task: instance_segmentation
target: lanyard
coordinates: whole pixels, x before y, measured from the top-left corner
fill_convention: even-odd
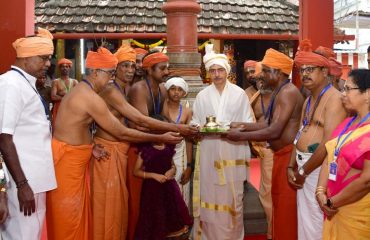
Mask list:
[[[182,104],[180,104],[179,107],[179,112],[176,122],[176,124],[178,124],[181,118],[182,114]]]
[[[94,90],[92,84],[88,81],[84,79],[81,81],[85,83],[93,90]]]
[[[348,129],[354,121],[355,120],[357,116],[354,116],[341,132],[338,137],[337,142],[337,144],[335,148],[334,155],[334,160],[337,157],[344,143],[357,128],[362,124],[370,117],[370,113],[368,113],[357,125],[353,130],[346,135],[342,141],[340,141],[340,140],[343,135]]]
[[[312,96],[312,94],[309,98],[306,106],[304,118],[302,122],[302,125],[298,131],[295,138],[294,143],[296,145],[301,136],[302,133],[304,129],[307,125],[309,125],[313,118],[316,110],[320,101],[322,97],[326,92],[332,85],[330,84],[328,84],[320,93],[314,105],[313,111],[310,120],[309,117],[310,108]]]
[[[126,97],[125,90],[115,81],[113,81],[113,83],[115,86],[121,93],[124,97]]]
[[[50,114],[49,107],[47,103],[44,99],[39,93],[32,85],[30,82],[23,73],[19,70],[15,68],[12,68],[10,69],[20,74],[28,83],[35,92],[39,97],[43,105],[46,117],[48,118],[46,119],[50,121]]]
[[[304,119],[303,120],[303,128],[310,124],[314,116],[315,112],[322,97],[332,85],[333,84],[328,84],[320,93],[317,100],[316,101],[314,105],[313,111],[310,119],[309,116],[311,102],[312,96],[312,94],[309,98],[306,106]]]
[[[265,116],[266,113],[265,108],[265,107],[263,99],[263,95],[261,93],[260,99],[262,111],[263,115]]]
[[[154,95],[148,79],[146,79],[146,83],[149,89],[151,95],[154,111],[155,114],[160,114],[160,110],[161,106],[160,107],[161,101],[161,93],[159,85],[158,88],[158,96],[157,105],[155,102]]]
[[[275,99],[278,93],[279,93],[283,86],[284,86],[290,82],[290,80],[288,79],[282,83],[276,91],[274,91],[273,96],[271,98],[267,111],[265,115],[265,120],[268,120],[268,124],[272,123],[271,122],[272,114],[272,110],[274,106]]]

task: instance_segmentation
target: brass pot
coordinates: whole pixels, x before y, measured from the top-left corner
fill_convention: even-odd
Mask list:
[[[219,126],[216,121],[216,117],[212,116],[208,116],[207,118],[206,116],[206,122],[205,127],[206,131],[217,131],[217,130]]]

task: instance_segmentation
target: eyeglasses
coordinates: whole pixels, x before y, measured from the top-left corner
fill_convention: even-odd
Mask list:
[[[351,87],[344,85],[343,88],[344,93],[345,92],[350,92],[348,91],[360,89],[359,87]]]
[[[114,77],[116,73],[116,71],[114,70],[109,70],[97,69],[97,71],[100,71],[105,73],[111,76],[112,77]]]
[[[304,74],[306,72],[308,74],[312,73],[316,68],[320,68],[320,69],[323,67],[315,66],[314,67],[310,67],[302,68],[299,69],[300,74]]]
[[[40,57],[42,61],[45,62],[46,62],[51,60],[51,56],[49,55],[44,55],[40,56],[42,55],[38,55],[39,59]]]

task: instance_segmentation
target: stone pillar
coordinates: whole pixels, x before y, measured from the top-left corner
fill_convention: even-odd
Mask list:
[[[303,0],[299,0],[299,40],[310,39],[312,44],[313,49],[315,49],[319,46],[327,47],[332,49],[334,42],[334,1],[310,0],[309,1]]]
[[[199,14],[201,10],[200,6],[196,0],[169,0],[163,5],[162,10],[166,13],[167,25],[167,53],[170,58],[170,71],[172,75],[180,75],[186,80],[189,85],[189,93],[187,97],[191,103],[196,95],[203,87],[203,83],[200,77],[201,55],[198,51],[198,41],[197,18],[197,14]]]
[[[4,1],[0,9],[0,31],[1,37],[0,44],[2,49],[1,54],[0,69],[0,73],[6,72],[14,62],[16,55],[15,51],[12,45],[12,43],[18,38],[34,34],[34,17],[35,1],[25,0],[17,0],[15,1],[7,1],[5,4]]]

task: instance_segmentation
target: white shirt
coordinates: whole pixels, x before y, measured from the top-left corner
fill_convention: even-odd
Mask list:
[[[56,183],[51,145],[51,135],[49,125],[42,102],[39,96],[35,91],[36,78],[30,75],[18,67],[13,66],[11,67],[17,69],[23,73],[27,80],[19,73],[13,70],[7,72],[0,76],[0,134],[3,133],[13,135],[13,139],[22,169],[34,193],[38,193],[48,191],[56,188]]]

